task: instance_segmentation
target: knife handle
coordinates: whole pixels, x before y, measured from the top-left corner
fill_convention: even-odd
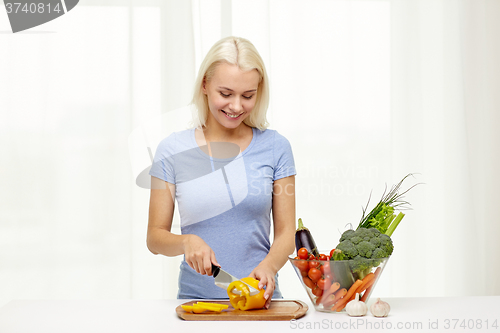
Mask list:
[[[220,270],[220,267],[215,265],[212,262],[212,266],[211,268],[213,277],[215,278],[218,274]]]

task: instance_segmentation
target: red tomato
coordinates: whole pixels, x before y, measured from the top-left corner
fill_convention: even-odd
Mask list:
[[[317,285],[317,286],[323,290],[325,290],[329,289],[332,283],[330,279],[326,278],[325,278],[318,280]]]
[[[322,276],[322,274],[320,270],[316,268],[310,268],[308,274],[309,278],[314,282],[317,282]]]
[[[319,260],[326,261],[327,260],[327,256],[324,254],[320,254],[319,259]]]
[[[309,268],[309,263],[305,260],[298,260],[294,262],[295,266],[302,272],[303,271],[307,272]]]
[[[314,261],[309,261],[309,268],[318,268],[320,266],[320,262],[316,260],[312,260]]]
[[[308,259],[309,255],[308,250],[304,247],[303,247],[299,249],[297,253],[299,258],[302,259]]]
[[[330,259],[333,255],[333,251],[334,253],[335,249],[332,249],[330,252]]]
[[[317,281],[317,286],[321,289],[325,289],[325,279],[322,278]]]
[[[322,264],[324,265],[321,265],[320,269],[322,273],[322,274],[326,275],[330,273],[330,263],[328,262],[324,263]]]

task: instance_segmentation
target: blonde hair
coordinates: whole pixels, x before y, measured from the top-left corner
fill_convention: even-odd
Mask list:
[[[207,96],[203,93],[202,86],[204,82],[209,82],[213,76],[218,65],[222,63],[237,65],[242,71],[257,70],[259,74],[259,85],[257,90],[255,106],[249,116],[243,122],[248,126],[257,128],[264,131],[269,125],[266,118],[267,109],[269,104],[269,83],[263,60],[254,46],[251,42],[243,38],[231,36],[222,39],[212,46],[201,65],[195,83],[194,94],[192,102],[195,107],[192,121],[194,126],[200,128],[205,125],[208,115],[209,109]]]

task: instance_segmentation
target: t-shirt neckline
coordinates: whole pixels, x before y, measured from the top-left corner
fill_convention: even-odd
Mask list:
[[[201,148],[196,141],[195,133],[196,129],[197,128],[193,128],[191,132],[191,137],[192,141],[197,149],[198,152],[203,156],[210,159],[218,161],[225,161],[232,160],[235,158],[234,157],[222,159],[214,158],[204,152]],[[243,151],[238,154],[238,156],[242,156],[249,152],[253,146],[257,138],[257,129],[251,126],[252,130],[252,139],[250,143]]]

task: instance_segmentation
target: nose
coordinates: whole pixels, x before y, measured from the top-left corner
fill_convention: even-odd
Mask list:
[[[243,109],[241,98],[242,97],[236,96],[235,96],[232,102],[229,107],[230,107],[230,110],[235,113],[241,113]]]

